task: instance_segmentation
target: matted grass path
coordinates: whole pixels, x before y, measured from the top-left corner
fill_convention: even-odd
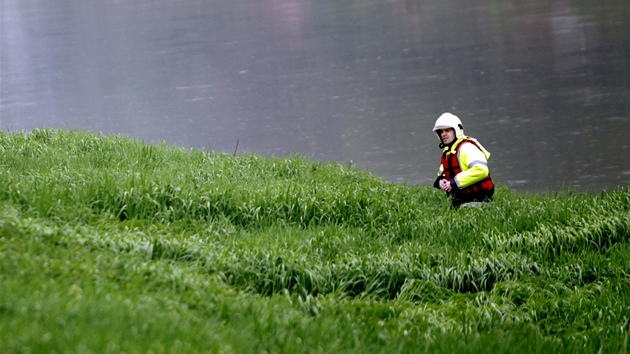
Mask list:
[[[129,138],[60,130],[36,130],[26,133],[0,134],[0,353],[378,353],[552,353],[627,353],[630,324],[630,191],[627,186],[597,194],[560,193],[520,194],[499,185],[494,203],[482,207],[453,210],[441,192],[430,187],[386,183],[365,171],[332,163],[315,162],[300,156],[276,157],[245,154],[239,156],[149,144]]]

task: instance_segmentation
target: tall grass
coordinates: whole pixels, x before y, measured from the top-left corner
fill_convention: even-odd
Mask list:
[[[38,129],[28,133],[0,134],[0,348],[10,352],[384,352],[627,352],[630,321],[630,194],[627,186],[593,195],[572,193],[520,194],[499,185],[495,202],[480,208],[451,209],[444,195],[429,187],[386,183],[364,171],[330,162],[316,162],[300,156],[274,157],[247,153],[239,156],[142,142],[130,138],[69,131]]]

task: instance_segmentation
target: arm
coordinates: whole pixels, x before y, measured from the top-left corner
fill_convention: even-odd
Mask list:
[[[458,153],[458,157],[462,170],[451,182],[451,186],[454,188],[462,189],[482,180],[489,174],[488,164],[486,155],[479,149],[471,143],[465,143],[460,149]]]
[[[441,189],[441,187],[440,182],[445,179],[444,173],[443,171],[443,167],[440,163],[439,171],[438,171],[436,179],[433,184],[434,188]]]

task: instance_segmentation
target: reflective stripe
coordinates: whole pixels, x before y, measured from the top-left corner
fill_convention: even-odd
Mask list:
[[[477,165],[488,166],[487,162],[485,161],[477,160],[473,160],[475,161],[470,162],[468,166],[469,169],[474,166]]]
[[[462,189],[462,187],[459,182],[457,176],[456,176],[452,179],[454,179],[456,184],[458,187],[458,188]]]

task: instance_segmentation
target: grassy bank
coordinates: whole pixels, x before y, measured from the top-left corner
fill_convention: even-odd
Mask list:
[[[629,347],[630,313],[630,190],[626,187],[598,194],[518,194],[500,185],[493,205],[454,211],[441,193],[429,187],[389,184],[353,167],[311,161],[302,157],[272,158],[248,154],[240,156],[174,148],[162,144],[150,145],[128,138],[55,130],[37,130],[22,134],[0,134],[0,352],[23,353],[57,352],[62,353],[196,353],[308,352],[337,353],[514,353],[585,352],[626,353]]]

